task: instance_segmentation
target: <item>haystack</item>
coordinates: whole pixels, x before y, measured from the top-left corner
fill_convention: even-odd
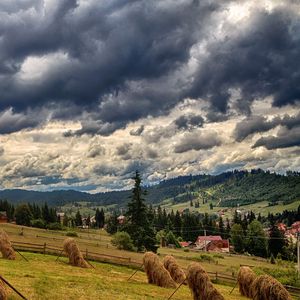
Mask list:
[[[0,300],[7,300],[7,292],[5,288],[4,284],[0,278]]]
[[[240,268],[237,279],[239,287],[239,290],[242,296],[247,296],[245,297],[251,298],[251,285],[255,279],[256,278],[256,274],[248,267],[244,266]]]
[[[186,277],[185,273],[184,272],[177,263],[174,257],[169,255],[166,255],[163,261],[164,266],[169,272],[172,278],[176,283],[180,284],[185,281]]]
[[[292,300],[291,296],[281,283],[279,282],[274,278],[268,275],[261,275],[256,278],[253,282],[251,286],[251,295],[253,300]]]
[[[16,255],[14,250],[12,246],[8,236],[4,230],[0,230],[0,250],[2,254],[3,258],[7,259],[14,260],[16,259]]]
[[[76,243],[74,239],[72,238],[67,238],[64,242],[63,246],[66,253],[69,259],[69,263],[74,266],[83,267],[81,268],[86,268],[88,267],[88,263],[84,260],[83,256]]]
[[[213,285],[209,277],[209,276],[201,266],[201,265],[197,263],[192,263],[188,268],[187,279],[188,285],[193,295],[193,299],[196,300],[224,300],[224,298],[219,292]]]
[[[168,272],[160,261],[157,255],[151,252],[146,252],[143,258],[143,262],[145,271],[147,275],[148,281],[148,283],[154,284],[160,286],[160,287],[171,288],[175,288],[176,284],[173,280]]]

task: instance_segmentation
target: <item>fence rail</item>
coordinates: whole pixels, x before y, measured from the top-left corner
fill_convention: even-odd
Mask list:
[[[86,249],[80,249],[84,255],[86,259],[101,262],[107,262],[114,263],[131,267],[141,267],[141,262],[134,260],[130,257],[116,256],[103,253],[98,253],[89,251],[86,247]],[[26,242],[15,241],[11,241],[13,246],[16,250],[27,251],[38,253],[55,255],[59,255],[66,256],[62,252],[63,249],[53,245],[45,243],[43,244],[30,243]],[[207,272],[212,280],[225,282],[233,285],[237,282],[237,277],[226,274],[222,274],[217,272]],[[299,297],[300,293],[300,288],[292,286],[284,285],[291,295],[294,296]]]

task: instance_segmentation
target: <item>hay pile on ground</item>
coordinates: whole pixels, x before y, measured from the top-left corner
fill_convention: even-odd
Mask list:
[[[148,283],[155,284],[161,287],[170,288],[175,288],[176,284],[173,280],[168,272],[160,261],[157,255],[151,252],[146,252],[144,255],[143,260],[144,268],[148,278]]]
[[[72,238],[67,238],[64,242],[63,247],[69,259],[69,263],[74,266],[83,267],[81,268],[86,268],[88,267],[88,263],[84,260],[83,256],[76,243],[74,239]]]
[[[201,266],[197,263],[193,263],[188,267],[187,278],[188,285],[193,295],[193,299],[196,300],[224,300],[224,298],[220,293],[213,285],[209,277],[209,276]]]
[[[239,287],[239,290],[242,296],[247,296],[245,297],[251,298],[251,285],[255,279],[256,278],[256,274],[248,267],[244,266],[240,268],[237,279]]]
[[[186,276],[184,272],[177,263],[174,257],[169,255],[166,255],[163,261],[164,266],[169,272],[172,278],[176,283],[181,284],[186,278]]]
[[[274,278],[268,275],[261,275],[256,278],[253,282],[251,286],[251,290],[252,298],[254,300],[292,300],[291,296],[281,283],[279,282]]]
[[[7,300],[7,292],[5,288],[4,284],[0,278],[0,300]]]
[[[0,250],[2,254],[3,258],[10,259],[10,260],[14,260],[16,259],[16,255],[14,250],[12,246],[8,236],[4,230],[0,230]]]

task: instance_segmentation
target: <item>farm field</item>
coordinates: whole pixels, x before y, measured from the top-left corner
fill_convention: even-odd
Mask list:
[[[115,264],[103,263],[92,261],[97,270],[75,268],[64,264],[68,260],[62,256],[59,262],[55,262],[56,256],[20,252],[29,260],[29,264],[17,254],[17,261],[6,261],[0,258],[0,273],[23,291],[28,293],[29,299],[43,299],[42,295],[49,295],[46,299],[58,299],[54,296],[67,290],[68,297],[60,299],[88,299],[94,297],[101,300],[111,295],[117,299],[124,299],[124,291],[129,295],[127,299],[165,299],[170,294],[170,290],[160,288],[146,284],[146,275],[139,271],[130,283],[126,283],[126,279],[133,271],[132,267],[141,266],[143,254],[119,250],[110,244],[110,237],[104,230],[79,230],[75,239],[83,252],[94,253],[105,256],[103,261]],[[236,255],[219,255],[191,251],[187,252],[182,249],[159,248],[159,253],[161,257],[168,254],[172,254],[184,270],[193,261],[199,261],[207,272],[216,273],[230,277],[236,276],[240,265],[251,265],[260,272],[275,273],[279,265],[273,265],[261,258]],[[66,231],[52,231],[9,224],[0,224],[0,228],[5,230],[13,243],[30,243],[42,245],[46,243],[47,247],[56,247],[61,250],[63,241],[66,237]],[[224,285],[217,286],[228,299],[243,299],[236,290],[230,297],[229,292],[232,288],[232,281]],[[174,299],[191,299],[188,288],[184,287]],[[281,264],[280,269],[287,273],[294,266]],[[285,283],[286,277],[277,278]],[[200,259],[203,254],[205,259]]]
[[[224,218],[232,219],[234,212],[237,208],[233,208],[227,207],[229,208],[214,206],[213,209],[210,209],[210,202],[214,205],[218,203],[215,201],[210,201],[204,204],[200,204],[200,208],[190,207],[190,201],[185,202],[176,204],[172,204],[172,202],[167,200],[160,206],[168,211],[172,211],[171,210],[175,211],[177,210],[181,211],[187,208],[191,211],[197,211],[201,213],[210,213],[208,214],[217,213],[223,209],[227,209],[227,212],[224,213]],[[263,201],[252,204],[240,206],[239,209],[241,210],[248,211],[252,210],[256,214],[261,213],[262,216],[266,216],[269,212],[275,214],[287,210],[296,210],[300,204],[300,200],[285,205],[281,204],[272,206],[268,206],[268,201]]]
[[[29,262],[23,261],[19,258],[15,261],[0,260],[0,273],[23,294],[29,299],[123,299],[167,299],[173,291],[172,289],[161,288],[147,283],[145,272],[138,272],[130,281],[126,281],[133,272],[130,268],[108,264],[92,262],[96,269],[83,269],[66,265],[67,259],[62,257],[57,263],[54,256],[40,254],[26,253]],[[232,288],[228,286],[216,285],[217,289],[229,300],[247,299],[240,296],[237,289],[230,295],[229,294]],[[192,299],[189,289],[184,285],[174,296],[172,299]],[[11,292],[9,299],[20,299],[17,295]]]

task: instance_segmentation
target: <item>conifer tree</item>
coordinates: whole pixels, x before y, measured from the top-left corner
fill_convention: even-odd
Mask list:
[[[128,204],[128,209],[126,213],[127,220],[127,224],[124,229],[128,232],[132,239],[134,244],[138,248],[136,249],[140,251],[144,249],[157,251],[155,246],[156,242],[155,235],[153,228],[153,224],[151,224],[148,218],[148,210],[143,197],[146,195],[146,192],[142,190],[141,183],[141,179],[140,175],[138,171],[136,171],[135,175],[132,179],[135,181],[132,191],[131,199]]]

